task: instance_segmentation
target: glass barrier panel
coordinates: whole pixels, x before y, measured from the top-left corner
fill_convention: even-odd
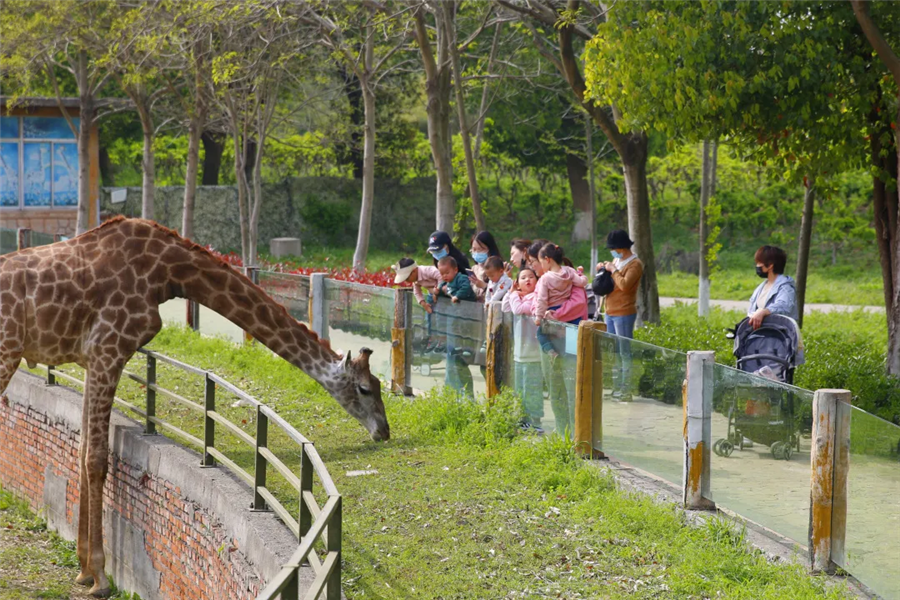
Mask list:
[[[31,243],[32,247],[47,245],[54,243],[55,239],[53,234],[43,233],[45,232],[32,231],[31,236]]]
[[[4,254],[14,252],[17,250],[17,229],[0,228],[0,254]]]
[[[716,503],[803,545],[807,542],[809,525],[811,428],[813,392],[785,384],[778,381],[718,364],[714,368],[713,413],[711,417],[711,497]]]
[[[293,317],[299,321],[308,324],[309,315],[308,309],[310,286],[310,280],[309,276],[273,272],[269,271],[259,271],[259,286],[269,295],[284,306]]]
[[[465,396],[474,398],[478,394],[484,394],[486,390],[484,374],[486,363],[485,313],[484,304],[466,301],[453,304],[447,297],[441,297],[433,306],[430,314],[417,304],[413,305],[411,358],[412,362],[411,387],[418,392],[446,386]]]
[[[900,427],[847,404],[839,403],[839,411],[850,411],[850,465],[848,477],[847,515],[844,554],[833,556],[836,563],[884,598],[900,598],[900,453]]]
[[[681,484],[683,465],[683,424],[682,387],[686,370],[686,354],[603,332],[596,336],[603,374],[602,423],[602,438],[600,449],[612,458],[634,466],[677,485]]]
[[[372,373],[384,380],[391,381],[391,331],[393,326],[394,304],[394,289],[365,285],[349,282],[326,279],[325,289],[328,335],[332,348],[342,353],[350,352],[353,357],[365,346],[374,352],[370,358],[370,369]]]

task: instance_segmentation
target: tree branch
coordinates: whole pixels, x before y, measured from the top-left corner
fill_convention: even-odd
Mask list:
[[[900,58],[895,54],[890,45],[881,33],[879,29],[872,19],[869,10],[869,0],[851,0],[851,4],[857,20],[863,31],[867,39],[881,60],[892,74],[896,84],[900,89]]]

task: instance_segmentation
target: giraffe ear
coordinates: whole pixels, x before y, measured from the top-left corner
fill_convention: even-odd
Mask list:
[[[350,351],[347,351],[344,355],[340,362],[340,366],[342,370],[346,370],[349,365],[351,359],[351,355]]]

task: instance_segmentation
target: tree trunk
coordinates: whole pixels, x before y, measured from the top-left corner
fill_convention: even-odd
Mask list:
[[[798,324],[802,327],[804,315],[804,311],[811,240],[812,224],[814,216],[815,200],[816,193],[812,176],[807,176],[804,198],[804,204],[797,258],[796,283],[797,292]]]
[[[588,168],[584,158],[573,153],[566,152],[566,166],[569,185],[572,197],[573,206],[574,224],[571,239],[573,243],[583,242],[589,240],[591,236],[591,205],[592,199],[588,177]]]
[[[199,162],[199,151],[201,140],[201,132],[205,115],[199,113],[200,108],[194,107],[198,112],[193,115],[189,125],[187,165],[186,170],[182,222],[182,236],[189,239],[193,238],[193,231],[194,213]]]
[[[341,153],[346,161],[352,166],[354,179],[364,179],[364,152],[360,145],[362,136],[360,132],[364,125],[364,104],[360,81],[352,70],[347,69],[344,65],[339,63],[338,69],[343,81],[343,89],[348,103],[351,126],[349,147]]]
[[[709,316],[710,298],[710,273],[711,269],[709,253],[710,249],[709,240],[709,227],[707,211],[709,202],[714,192],[716,173],[717,151],[717,141],[704,140],[702,147],[702,161],[700,207],[699,246],[700,251],[699,260],[698,317],[705,317]]]
[[[221,168],[221,162],[225,145],[225,136],[219,133],[213,133],[209,131],[204,131],[201,136],[201,140],[204,150],[204,156],[201,185],[208,186],[214,186],[219,185],[219,176]]]
[[[365,118],[364,131],[364,163],[362,189],[362,197],[357,241],[353,261],[354,272],[361,273],[365,271],[366,262],[370,236],[372,211],[374,202],[375,135],[375,97],[367,82],[360,82],[362,87]]]
[[[456,25],[454,16],[455,6],[452,2],[442,2],[441,8],[445,15],[444,24],[455,84],[456,101],[460,132],[464,150],[469,195],[472,202],[473,211],[477,230],[482,231],[486,230],[485,223],[478,192],[477,178],[472,147],[472,142],[468,125],[462,81],[462,71],[457,44]]]
[[[590,205],[590,234],[591,246],[590,265],[589,269],[591,274],[595,272],[596,265],[599,261],[599,252],[597,234],[597,203],[594,173],[594,157],[592,139],[593,127],[593,123],[589,115],[585,115],[585,124],[586,150],[588,168],[588,181]]]
[[[486,114],[488,106],[488,81],[486,78],[482,90],[482,95],[476,125],[476,133],[474,147],[474,155],[476,162],[479,158],[484,134],[484,128],[486,120]],[[499,22],[495,27],[494,37],[493,35],[491,50],[489,54],[486,70],[489,75],[491,73],[494,59],[496,55],[502,22]]]
[[[649,200],[646,171],[647,155],[647,138],[644,133],[630,134],[631,139],[629,145],[638,151],[628,154],[628,160],[623,159],[623,169],[626,187],[629,233],[635,243],[634,247],[644,266],[638,297],[638,318],[644,323],[659,323],[660,315],[658,291],[655,264],[655,256],[652,243]]]
[[[155,220],[155,171],[153,141],[153,127],[149,113],[149,106],[138,110],[141,116],[143,139],[142,168],[142,204],[141,215],[143,219]]]
[[[453,231],[455,216],[455,204],[452,186],[452,152],[450,130],[450,101],[451,81],[447,58],[448,53],[446,36],[441,26],[437,27],[437,36],[438,56],[436,62],[430,43],[422,8],[415,15],[416,36],[426,73],[425,81],[427,102],[426,107],[429,140],[435,167],[437,181],[436,192],[436,228],[449,233]]]
[[[76,227],[76,235],[83,233],[90,227],[90,207],[91,197],[89,168],[90,164],[90,136],[93,128],[95,115],[94,100],[87,77],[87,56],[84,50],[79,51],[76,78],[80,96],[80,127],[78,134],[77,150],[79,155],[78,208]]]

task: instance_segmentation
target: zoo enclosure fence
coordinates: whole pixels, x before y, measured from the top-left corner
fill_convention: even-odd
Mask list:
[[[256,600],[295,600],[300,597],[299,580],[300,569],[305,563],[312,567],[316,577],[308,590],[302,590],[304,598],[322,598],[336,600],[341,598],[341,555],[342,499],[314,444],[269,407],[214,373],[197,368],[156,352],[140,348],[139,352],[147,361],[144,375],[125,370],[124,378],[138,384],[144,392],[142,407],[116,396],[115,404],[143,420],[145,434],[155,434],[161,430],[201,451],[203,467],[216,467],[218,462],[253,489],[253,510],[274,512],[299,540],[299,546],[289,560],[259,594]],[[199,402],[158,384],[161,366],[196,376],[195,384],[189,388],[203,397]],[[162,397],[174,402],[164,410],[170,415],[183,417],[193,414],[202,417],[202,425],[179,427],[159,416],[158,400]],[[47,384],[54,385],[60,380],[83,388],[83,381],[51,366],[46,366]],[[223,434],[244,444],[253,452],[234,452],[241,458],[230,458],[221,447]],[[290,462],[299,463],[299,470],[292,468],[274,453],[275,448],[292,455]],[[230,420],[229,416],[245,416],[248,408],[254,413],[252,419],[239,419],[241,426]],[[325,504],[319,507],[314,491],[326,496]],[[232,404],[224,401],[218,390],[238,400]],[[292,500],[279,501],[287,494],[296,494]],[[274,474],[280,475],[280,481],[272,482]],[[195,429],[199,436],[189,432],[186,428]]]
[[[684,353],[608,334],[603,323],[584,322],[579,326],[545,321],[541,328],[548,351],[536,350],[529,318],[503,313],[499,307],[440,300],[430,316],[420,309],[408,289],[390,289],[328,279],[324,273],[307,276],[251,270],[250,274],[264,290],[336,348],[356,351],[361,345],[375,350],[370,361],[373,371],[396,392],[410,394],[448,385],[463,398],[483,394],[490,398],[509,387],[522,397],[528,419],[538,422],[542,430],[570,436],[583,456],[613,458],[681,487],[684,506],[691,509],[727,508],[788,539],[808,553],[811,569],[830,571],[840,567],[883,597],[900,597],[900,546],[895,539],[900,526],[900,427],[852,406],[850,392],[836,390],[809,391],[716,363],[712,352]]]

